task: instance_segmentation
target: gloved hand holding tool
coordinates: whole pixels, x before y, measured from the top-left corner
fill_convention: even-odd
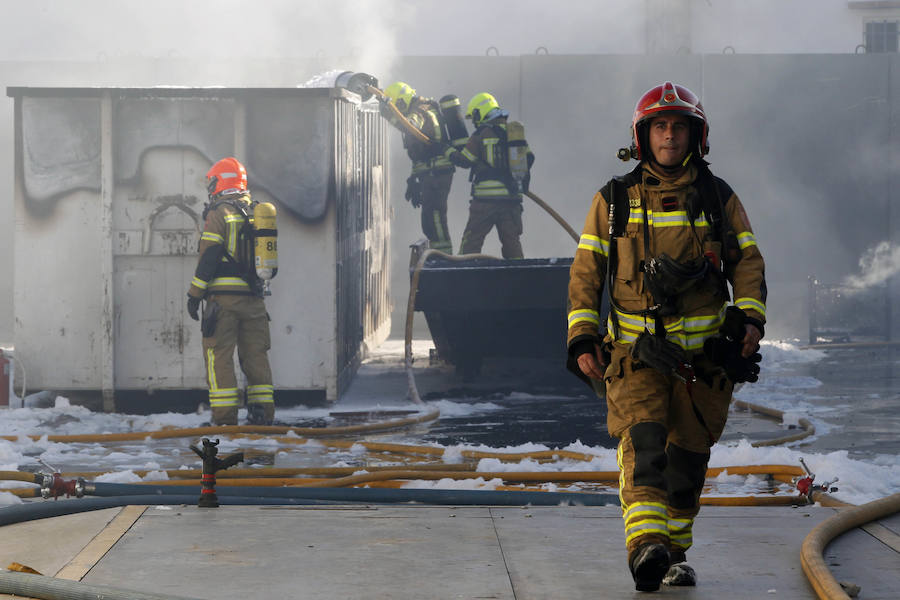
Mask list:
[[[729,380],[733,383],[750,382],[757,382],[760,369],[761,356],[758,351],[759,329],[752,323],[748,323],[744,311],[734,306],[729,306],[726,310],[725,320],[719,330],[720,336],[707,339],[704,345],[704,353],[711,362],[723,367]]]
[[[645,330],[638,337],[632,345],[631,352],[632,358],[666,375],[673,375],[685,383],[691,383],[696,380],[692,367],[688,361],[684,350],[676,344]]]

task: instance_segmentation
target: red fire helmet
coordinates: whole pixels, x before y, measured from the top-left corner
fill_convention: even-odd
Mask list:
[[[655,86],[643,94],[636,104],[632,121],[633,151],[634,158],[642,160],[642,143],[646,143],[646,123],[654,116],[662,112],[680,114],[689,118],[692,124],[691,131],[691,150],[696,153],[698,157],[703,157],[709,152],[708,137],[708,122],[702,105],[698,97],[688,88],[667,81],[661,85]]]

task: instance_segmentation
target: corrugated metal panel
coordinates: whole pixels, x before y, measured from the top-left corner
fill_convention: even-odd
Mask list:
[[[377,110],[371,106],[355,107],[345,104],[336,108],[335,117],[336,147],[343,149],[335,158],[336,176],[335,180],[338,221],[337,231],[338,303],[338,340],[339,390],[346,386],[360,362],[365,345],[377,344],[386,337],[390,314],[388,232],[389,215],[385,188],[386,130]]]

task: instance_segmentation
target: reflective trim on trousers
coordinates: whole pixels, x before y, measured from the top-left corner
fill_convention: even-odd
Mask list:
[[[273,385],[260,384],[258,385],[252,385],[247,387],[247,404],[263,404],[274,403],[274,396],[273,398],[274,389]]]
[[[693,518],[684,519],[670,518],[668,521],[668,530],[671,545],[677,546],[685,551],[692,546],[692,532]]]

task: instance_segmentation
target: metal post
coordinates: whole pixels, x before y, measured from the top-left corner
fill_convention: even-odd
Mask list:
[[[106,90],[101,97],[100,132],[101,144],[100,151],[101,163],[100,204],[98,221],[100,238],[99,253],[101,308],[100,336],[101,352],[101,384],[103,408],[104,412],[115,412],[114,394],[115,380],[114,346],[115,338],[114,324],[113,253],[112,249],[113,221],[112,207],[114,192],[114,171],[112,141],[112,99],[111,92]]]

